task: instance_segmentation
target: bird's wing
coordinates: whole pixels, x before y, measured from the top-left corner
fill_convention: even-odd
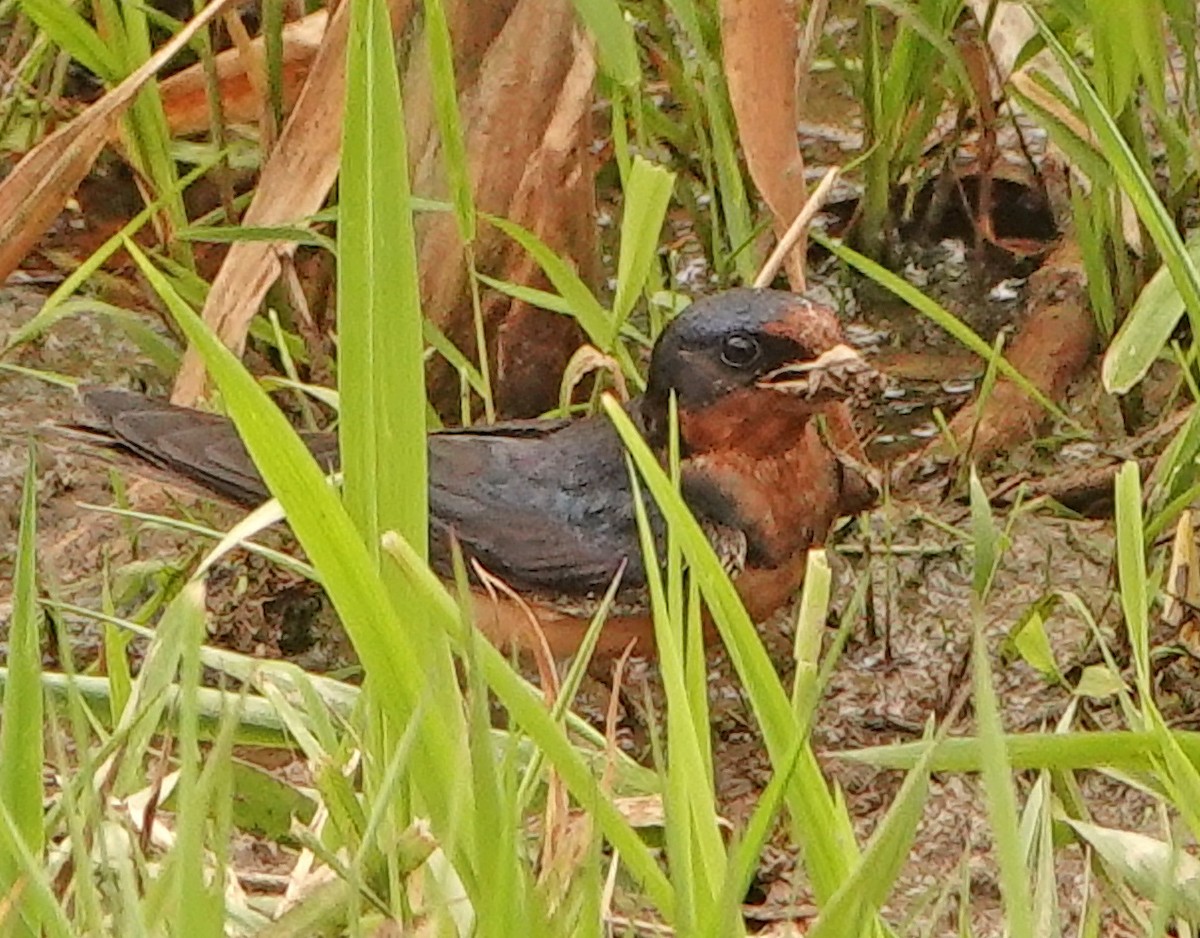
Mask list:
[[[74,429],[96,432],[152,464],[184,476],[240,504],[257,505],[270,495],[231,421],[219,415],[176,406],[165,401],[122,389],[90,388],[80,392],[93,417],[99,418],[99,424],[85,424]],[[437,434],[459,438],[478,437],[534,439],[548,435],[571,421],[563,420],[520,420],[486,426],[440,430]],[[337,438],[329,432],[299,434],[324,470],[331,471],[339,465]]]
[[[524,421],[436,433],[430,436],[430,537],[432,566],[445,576],[452,572],[452,537],[457,539],[465,554],[517,588],[572,595],[604,592],[624,560],[629,564],[621,582],[637,588],[644,580],[623,452],[606,420]],[[242,505],[260,504],[269,494],[231,421],[221,416],[180,407],[129,391],[109,389],[83,390],[83,399],[98,420],[97,430],[142,459],[191,480]],[[324,468],[335,468],[339,457],[335,435],[301,434]]]
[[[602,593],[624,563],[623,587],[641,587],[645,581],[624,456],[619,440],[605,418],[572,421],[532,439],[506,434],[438,434],[430,437],[431,559],[438,570],[451,568],[451,539],[457,539],[465,554],[478,560],[488,570],[517,588],[573,596]]]
[[[111,436],[118,445],[152,464],[180,475],[240,504],[254,506],[269,498],[269,493],[231,421],[222,416],[172,405],[165,401],[118,389],[85,389],[81,392],[85,403],[100,425],[91,427]],[[326,469],[336,460],[336,439],[313,434],[306,442]]]

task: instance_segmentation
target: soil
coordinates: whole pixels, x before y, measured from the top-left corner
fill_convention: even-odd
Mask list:
[[[931,715],[942,715],[969,676],[971,555],[965,541],[944,526],[966,527],[965,507],[939,479],[904,502],[891,502],[841,528],[833,542],[839,581],[836,604],[847,603],[859,576],[871,579],[867,614],[857,624],[826,689],[813,737],[828,778],[846,797],[861,842],[865,842],[898,790],[903,774],[840,761],[838,751],[918,739]],[[76,405],[70,392],[30,377],[6,372],[0,382],[0,414],[4,427],[0,463],[0,577],[9,578],[28,440],[36,436],[40,558],[44,589],[52,596],[96,608],[104,564],[129,590],[119,598],[125,611],[146,600],[155,587],[185,573],[203,546],[190,539],[80,507],[113,504],[113,476],[130,478],[125,498],[137,510],[196,518],[220,528],[237,514],[185,488],[45,431],[46,425],[69,419]],[[1073,590],[1110,634],[1118,622],[1112,601],[1112,523],[1070,520],[1027,509],[1011,520],[1010,541],[983,617],[1008,731],[1052,729],[1074,697],[1007,651],[1005,638],[1027,609],[1054,587]],[[887,912],[895,922],[912,915],[937,931],[955,928],[966,895],[974,935],[1000,934],[1002,913],[981,789],[973,775],[936,775],[920,832]],[[313,587],[256,559],[240,554],[210,576],[211,642],[256,655],[285,657],[316,670],[339,667],[351,657],[324,600]],[[946,346],[912,341],[913,317],[888,310],[867,316],[833,283],[846,309],[854,339],[897,361],[897,390],[879,411],[876,456],[921,442],[934,405],[950,410],[971,391],[974,366]],[[101,319],[85,314],[64,321],[40,339],[19,349],[10,363],[100,383],[128,383],[131,374],[152,391],[166,391],[161,378]],[[716,653],[711,684],[717,785],[723,812],[736,827],[747,819],[771,773],[763,748],[729,664]],[[767,932],[816,913],[783,835],[767,850],[747,900],[747,919]],[[1154,807],[1144,794],[1112,777],[1089,771],[1080,778],[1096,823],[1161,835]],[[1182,725],[1200,715],[1200,662],[1184,656],[1168,658],[1159,675],[1170,716]],[[635,756],[650,758],[639,682],[660,695],[653,664],[641,661],[630,672],[620,739]],[[1085,624],[1061,611],[1050,619],[1048,630],[1058,668],[1063,674],[1097,658]],[[1086,862],[1073,847],[1056,854],[1062,907],[1071,921],[1082,906]],[[27,321],[43,300],[39,289],[12,287],[0,291],[0,336]],[[792,611],[788,609],[760,629],[782,674],[790,680]],[[1072,415],[1093,427],[1108,427],[1098,389],[1084,380],[1068,403]],[[96,660],[96,630],[84,620],[62,616],[78,666]],[[1028,447],[1011,455],[1004,468],[1064,465],[1071,453]],[[583,712],[602,721],[608,689],[597,682],[580,701]],[[1078,702],[1091,725],[1116,724],[1105,700]],[[969,707],[953,733],[971,732]],[[268,873],[286,869],[286,861],[273,853]],[[9,597],[0,595],[0,623],[8,617]],[[895,336],[907,332],[903,353]],[[238,855],[255,856],[252,844]]]

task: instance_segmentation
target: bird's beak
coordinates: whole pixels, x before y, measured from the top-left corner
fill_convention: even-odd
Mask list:
[[[866,401],[878,394],[886,385],[886,378],[848,345],[838,344],[813,360],[786,364],[759,379],[758,386],[820,402],[835,400]]]

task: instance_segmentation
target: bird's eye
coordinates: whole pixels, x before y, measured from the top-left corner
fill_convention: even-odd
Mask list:
[[[729,366],[737,368],[746,368],[759,358],[761,351],[758,341],[751,337],[743,334],[735,334],[726,338],[723,343],[721,353],[722,361]]]

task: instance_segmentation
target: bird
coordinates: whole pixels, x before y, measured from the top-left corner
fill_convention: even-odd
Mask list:
[[[682,496],[708,536],[754,622],[762,622],[793,596],[802,583],[808,549],[823,544],[838,518],[868,508],[879,492],[877,476],[864,459],[852,412],[882,388],[885,378],[846,343],[835,310],[807,296],[777,290],[741,288],[697,299],[666,326],[651,352],[645,391],[624,406],[660,460],[668,454],[670,398],[676,399]],[[428,438],[430,564],[447,581],[453,576],[453,542],[475,569],[503,581],[520,600],[485,589],[478,576],[474,584],[476,625],[495,644],[506,649],[546,648],[559,659],[576,652],[601,598],[619,575],[616,601],[600,632],[596,656],[616,656],[632,643],[638,654],[653,654],[654,636],[631,483],[623,445],[607,415],[597,414],[575,419],[529,419],[433,431]],[[86,387],[81,394],[93,418],[87,429],[102,434],[106,443],[241,505],[254,506],[270,495],[230,420],[125,390]],[[325,471],[337,468],[338,446],[334,433],[300,434]],[[666,523],[650,504],[651,528],[661,545]]]

